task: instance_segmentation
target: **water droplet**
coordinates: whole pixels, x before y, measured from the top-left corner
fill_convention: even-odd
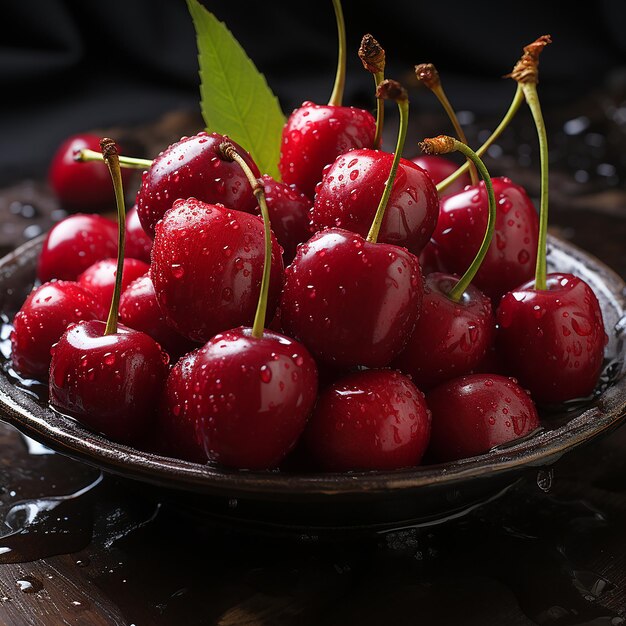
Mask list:
[[[270,382],[272,378],[272,374],[271,370],[268,366],[264,365],[260,368],[260,377],[262,381],[262,382],[266,383]]]

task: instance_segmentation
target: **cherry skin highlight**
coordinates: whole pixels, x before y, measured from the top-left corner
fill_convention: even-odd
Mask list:
[[[454,302],[447,295],[458,281],[457,277],[440,273],[432,273],[425,278],[423,299],[420,317],[405,349],[393,362],[393,366],[409,376],[418,387],[425,391],[447,380],[468,373],[482,362],[495,337],[495,320],[490,300],[471,284],[459,302]]]
[[[472,283],[496,302],[505,292],[532,278],[534,273],[538,241],[538,219],[536,210],[523,188],[513,183],[507,178],[492,178],[497,207],[495,230],[493,240],[485,258]],[[481,180],[478,187],[472,186],[457,194],[444,196],[441,200],[439,219],[433,236],[443,265],[452,273],[462,274],[473,260],[484,237],[488,215],[488,201],[485,186]]]
[[[66,218],[54,226],[48,233],[44,241],[39,259],[37,275],[41,282],[47,282],[55,278],[63,280],[76,280],[81,273],[94,263],[106,258],[113,257],[117,254],[117,227],[114,222],[98,215],[75,214]]]
[[[592,393],[600,376],[607,338],[604,327],[600,306],[594,293],[587,283],[572,274],[555,274],[547,275],[547,290],[535,290],[533,280],[517,288],[503,297],[497,311],[498,332],[497,337],[497,347],[500,358],[510,372],[518,378],[523,386],[529,389],[534,399],[539,403],[554,404],[577,398],[585,397]]]
[[[318,466],[329,471],[368,470],[389,470],[419,465],[429,441],[431,417],[423,395],[408,378],[397,372],[389,370],[371,370],[353,374],[341,379],[326,389],[319,398],[304,435],[305,447]]]
[[[85,270],[77,279],[78,283],[93,294],[100,304],[103,311],[107,312],[110,307],[115,285],[115,279],[117,271],[117,260],[113,258],[109,258],[97,262]],[[132,258],[124,258],[122,277],[122,293],[135,280],[150,270],[148,265],[142,261]]]
[[[50,368],[50,403],[59,411],[75,418],[90,429],[119,442],[135,444],[145,438],[155,422],[159,396],[158,392],[165,384],[168,368],[169,358],[155,341],[145,334],[119,325],[116,333],[105,335],[105,323],[100,321],[86,321],[69,327],[54,348]]]
[[[426,401],[432,413],[432,429],[429,454],[435,462],[446,462],[478,455],[486,452],[495,446],[504,444],[531,433],[540,426],[539,418],[535,407],[528,393],[511,378],[490,374],[473,374],[450,380],[432,390],[427,396]]]
[[[437,155],[420,155],[410,160],[415,164],[425,170],[429,175],[435,185],[441,182],[456,171],[459,166],[452,161],[444,157]],[[468,173],[464,173],[446,188],[442,195],[450,195],[459,192],[472,183]]]
[[[419,315],[423,291],[422,279],[418,259],[405,249],[393,245],[367,242],[359,235],[335,227],[316,234],[306,243],[301,245],[293,262],[285,272],[285,284],[280,308],[282,326],[286,333],[303,342],[319,362],[341,367],[360,365],[371,367],[384,367],[402,350],[412,331]]]
[[[307,196],[313,200],[317,183],[321,180],[324,167],[333,162],[338,155],[345,153],[354,148],[370,148],[374,141],[376,121],[369,112],[358,108],[329,105],[318,105],[308,101],[299,108],[293,111],[283,128],[279,168],[283,181],[288,184],[293,184]]]
[[[240,325],[252,323],[257,306],[263,269],[264,249],[263,223],[257,216],[216,205],[210,205],[191,198],[176,202],[157,225],[152,254],[151,276],[159,304],[168,322],[179,332],[193,341],[206,341],[217,333]],[[283,279],[283,266],[279,244],[272,235],[272,258],[268,318],[272,316],[279,298]]]
[[[140,222],[136,206],[133,206],[126,214],[126,230],[125,257],[130,258],[137,259],[149,264],[150,262],[150,254],[152,246],[152,239],[144,230]]]
[[[13,319],[13,330],[11,334],[11,358],[14,369],[22,376],[41,380],[47,380],[51,357],[51,349],[65,331],[69,324],[81,321],[102,319],[104,313],[95,296],[75,282],[63,281],[54,281],[35,288],[29,295]]]
[[[391,167],[394,154],[370,149],[359,149],[339,156],[325,172],[323,180],[317,188],[314,206],[311,213],[314,229],[318,231],[328,227],[340,227],[366,237],[369,231]],[[377,241],[405,247],[414,254],[419,254],[429,240],[437,222],[439,210],[439,201],[435,186],[425,171],[410,161],[401,158]]]
[[[216,133],[201,132],[191,137],[184,137],[178,142],[171,145],[154,160],[149,170],[144,174],[141,187],[136,198],[138,212],[141,224],[148,235],[154,237],[156,224],[177,199],[186,199],[192,197],[211,204],[221,203],[231,209],[253,213],[256,205],[256,200],[245,176],[237,164],[223,159],[218,148],[228,138]],[[259,170],[246,151],[228,139],[243,157],[258,178]]]
[[[305,347],[292,339],[266,330],[261,338],[252,337],[251,328],[238,328],[217,335],[198,351],[188,377],[182,376],[179,385],[168,386],[168,395],[177,392],[181,402],[178,412],[189,411],[184,419],[196,419],[197,439],[201,441],[208,459],[229,467],[261,470],[276,467],[293,447],[303,431],[317,394],[317,371],[315,363]],[[171,411],[176,412],[177,408],[173,404]]]
[[[60,145],[52,159],[48,174],[49,183],[64,208],[73,211],[96,211],[115,207],[115,197],[109,172],[105,164],[101,162],[78,162],[74,160],[75,154],[84,149],[88,149],[101,152],[100,137],[89,134],[78,134],[70,137]],[[128,183],[133,172],[127,170],[123,170],[122,175],[125,187]]]

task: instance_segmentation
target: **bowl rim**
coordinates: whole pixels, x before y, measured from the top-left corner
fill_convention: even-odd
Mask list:
[[[0,375],[0,417],[24,433],[55,451],[115,474],[164,487],[213,495],[222,495],[263,499],[279,499],[315,496],[361,496],[365,494],[383,494],[415,491],[426,487],[452,485],[460,481],[524,469],[547,467],[570,450],[615,428],[626,418],[626,377],[622,377],[602,392],[594,405],[556,428],[543,430],[530,437],[473,457],[443,464],[413,467],[389,471],[360,471],[341,473],[292,474],[278,471],[259,472],[231,470],[208,464],[204,465],[147,452],[116,443],[86,429],[73,419],[42,407],[26,392],[14,385],[5,372]],[[622,320],[626,314],[626,285],[620,276],[596,258],[568,242],[550,235],[549,245],[600,273]],[[0,286],[13,265],[20,263],[24,265],[34,262],[45,235],[24,244],[0,260]]]

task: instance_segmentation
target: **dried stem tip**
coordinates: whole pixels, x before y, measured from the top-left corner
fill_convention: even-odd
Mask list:
[[[384,79],[378,86],[376,92],[376,97],[383,99],[393,100],[397,102],[404,101],[408,101],[408,94],[405,88],[397,81],[389,79]]]
[[[434,138],[427,138],[418,144],[420,148],[425,154],[431,155],[444,154],[456,151],[456,140],[450,136],[440,135]]]
[[[100,140],[100,145],[102,153],[103,159],[106,161],[112,157],[119,155],[117,146],[114,140],[110,138],[105,137]]]
[[[237,154],[236,150],[230,142],[224,141],[219,145],[218,150],[219,155],[223,160],[228,161],[234,161]]]
[[[384,72],[385,66],[385,52],[377,40],[371,35],[371,34],[367,34],[363,36],[358,53],[363,65],[366,70],[373,74]]]
[[[435,66],[431,63],[424,63],[415,66],[415,73],[417,80],[431,90],[438,88],[441,84],[439,74]]]
[[[523,55],[514,67],[512,72],[504,77],[513,79],[519,83],[538,83],[538,76],[539,56],[542,51],[548,44],[552,43],[551,35],[543,35],[532,43],[524,47]]]

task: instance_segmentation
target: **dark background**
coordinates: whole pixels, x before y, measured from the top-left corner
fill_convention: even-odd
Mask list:
[[[0,185],[22,177],[42,175],[56,147],[67,135],[95,128],[145,124],[174,109],[199,110],[196,46],[192,24],[184,0],[111,0],[107,2],[76,0],[9,0],[2,3],[0,50]],[[361,67],[356,54],[361,35],[371,31],[387,49],[388,74],[411,85],[413,64],[430,61],[437,65],[452,103],[460,110],[470,110],[478,115],[503,112],[514,90],[512,83],[501,78],[520,56],[521,48],[541,34],[551,33],[555,42],[541,60],[541,96],[547,108],[560,106],[601,84],[626,80],[626,4],[618,0],[577,4],[558,2],[493,3],[396,0],[382,3],[344,1],[350,55],[345,103],[372,107],[371,78]],[[249,3],[218,0],[205,0],[204,4],[229,26],[279,97],[286,113],[305,99],[326,103],[332,88],[336,58],[336,33],[331,1]],[[413,93],[414,111],[435,109],[438,105],[430,93]]]

